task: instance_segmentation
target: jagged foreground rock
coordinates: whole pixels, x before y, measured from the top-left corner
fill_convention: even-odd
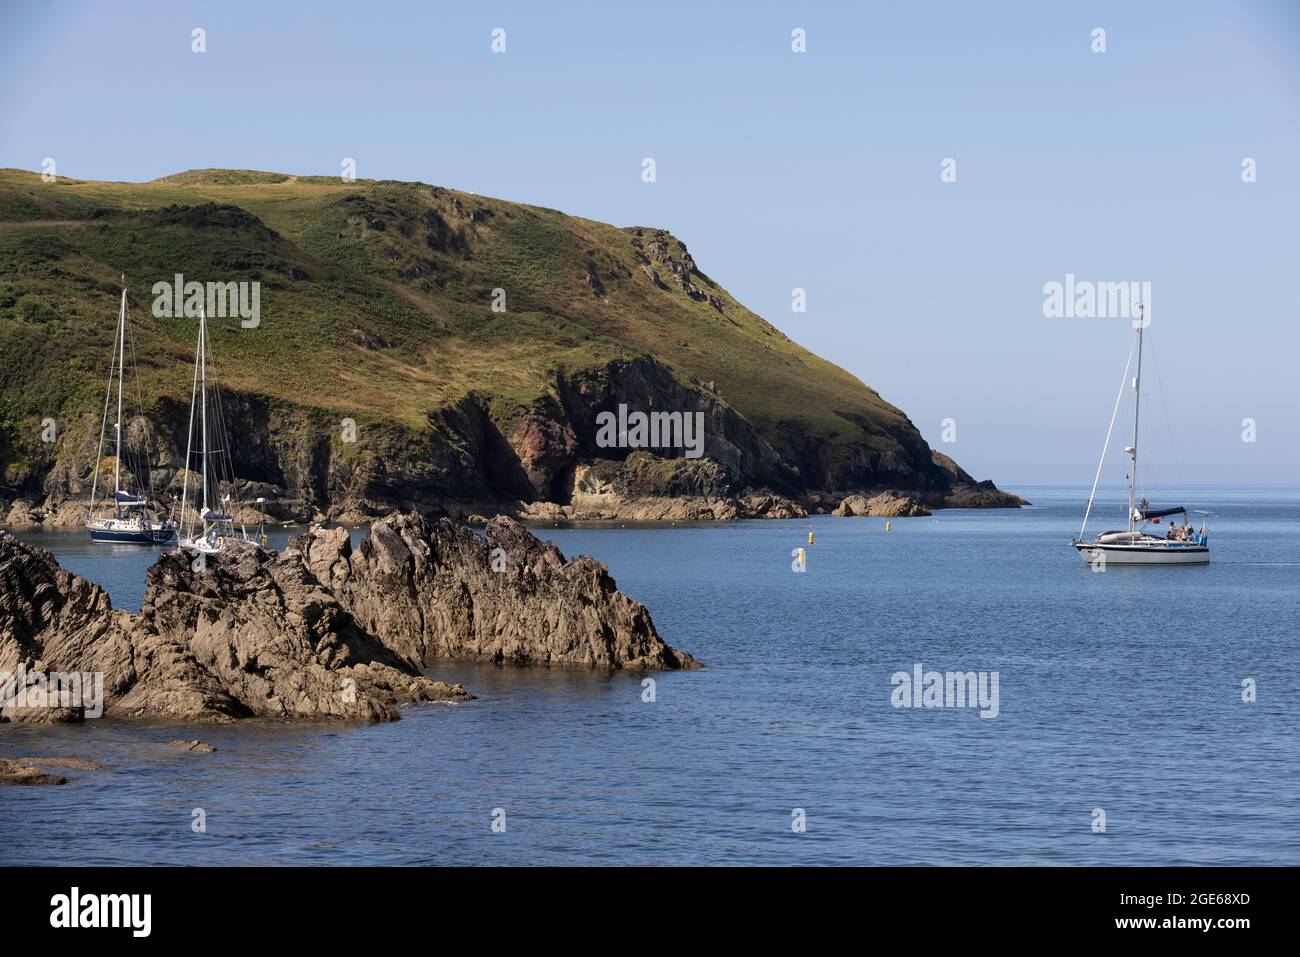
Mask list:
[[[199,571],[180,553],[163,554],[147,574],[145,599],[138,615],[113,610],[104,590],[61,568],[49,554],[8,537],[0,538],[0,673],[102,672],[105,715],[203,720],[252,716],[396,719],[398,705],[414,701],[460,701],[471,697],[461,688],[421,676],[421,665],[438,656],[460,656],[519,663],[575,663],[614,668],[670,668],[694,666],[691,657],[672,650],[659,638],[644,607],[619,593],[603,567],[585,556],[569,562],[508,519],[493,523],[486,543],[468,529],[404,515],[377,522],[365,543],[353,553],[343,529],[303,535],[282,554],[237,542]],[[12,701],[0,711],[0,720],[78,720],[84,708],[16,707]],[[506,571],[492,572],[490,548],[503,548]]]
[[[694,659],[662,642],[645,607],[619,592],[605,566],[584,555],[566,562],[556,546],[538,540],[516,521],[500,515],[487,525],[485,539],[443,518],[434,525],[415,515],[398,515],[373,524],[369,537],[354,551],[345,529],[319,530],[291,541],[289,551],[301,551],[312,574],[329,588],[362,627],[382,637],[387,646],[415,665],[446,656],[519,664],[571,663],[603,668],[670,669],[696,667]]]
[[[104,590],[61,568],[50,554],[7,537],[0,539],[0,673],[25,673],[28,685],[51,673],[101,674],[104,715],[204,720],[253,716],[394,719],[398,704],[420,700],[463,700],[464,689],[427,679],[354,623],[333,597],[307,574],[300,561],[239,542],[200,574],[178,553],[165,554],[148,570],[144,603],[138,615],[113,610]],[[0,711],[0,720],[23,721],[77,720],[96,706],[84,699],[70,707],[49,707],[36,691],[36,702],[22,706],[11,699]]]

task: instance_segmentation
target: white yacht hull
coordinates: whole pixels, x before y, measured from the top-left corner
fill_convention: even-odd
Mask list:
[[[217,555],[224,546],[224,538],[218,538],[212,541],[204,537],[182,538],[179,543],[180,548],[198,555]]]
[[[1172,565],[1205,564],[1210,562],[1209,546],[1189,543],[1157,541],[1152,543],[1074,543],[1075,547],[1083,559],[1091,564],[1105,561],[1106,565]]]

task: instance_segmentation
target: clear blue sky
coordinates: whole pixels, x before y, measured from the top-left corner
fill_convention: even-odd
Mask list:
[[[1090,482],[1130,341],[1123,319],[1044,319],[1042,285],[1071,271],[1082,279],[1152,281],[1153,339],[1182,468],[1174,471],[1159,390],[1150,382],[1152,482],[1276,484],[1300,480],[1300,3],[733,3],[344,3],[146,2],[127,4],[0,0],[0,165],[33,169],[52,156],[63,176],[141,181],[195,166],[338,175],[343,157],[356,158],[360,177],[414,179],[547,206],[616,224],[666,226],[688,244],[701,269],[802,344],[848,369],[906,411],[928,439],[977,475],[1005,484]],[[806,29],[808,53],[791,53],[790,30]],[[791,288],[807,289],[808,312],[791,312]],[[957,183],[939,181],[943,158],[957,159]],[[207,30],[207,53],[190,52],[192,28]],[[641,182],[642,157],[657,160],[657,183]],[[507,53],[490,52],[492,28],[506,29]],[[941,421],[957,420],[957,443],[941,444]],[[1258,182],[1240,182],[1244,157],[1257,160]],[[1240,441],[1244,417],[1257,420],[1258,441]],[[1105,28],[1107,52],[1092,53],[1092,28]],[[1105,478],[1124,480],[1117,458]]]

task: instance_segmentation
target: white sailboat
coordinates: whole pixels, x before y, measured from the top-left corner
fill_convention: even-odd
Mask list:
[[[1202,519],[1199,530],[1193,529],[1187,518],[1188,510],[1183,507],[1152,509],[1146,499],[1137,500],[1138,449],[1143,339],[1143,330],[1147,324],[1143,305],[1136,323],[1136,341],[1125,368],[1124,375],[1079,535],[1072,540],[1072,544],[1084,560],[1094,564],[1205,564],[1210,561],[1208,513],[1198,512]],[[1109,443],[1135,351],[1137,356],[1136,373],[1132,381],[1134,404],[1132,444],[1124,450],[1131,456],[1127,529],[1104,532],[1087,542],[1084,537]],[[1163,518],[1177,516],[1184,515],[1184,525],[1171,522],[1165,535],[1152,534],[1149,529]]]
[[[146,495],[134,493],[123,487],[122,464],[124,436],[123,410],[124,370],[126,359],[126,322],[127,290],[123,274],[120,307],[107,388],[86,526],[93,542],[123,544],[163,544],[175,537],[175,523],[170,517],[160,521],[150,515],[150,500]],[[114,389],[114,372],[116,376],[117,401],[116,405],[113,508],[111,515],[96,515],[96,501],[107,420]]]
[[[205,312],[201,306],[193,384],[181,509],[183,532],[179,542],[181,548],[197,555],[214,555],[221,551],[228,540],[233,540],[236,534],[231,509],[231,494],[221,495],[218,510],[211,509],[209,495],[218,492],[222,479],[234,488],[232,471],[224,466],[229,463],[224,424],[221,419],[219,400],[214,393],[213,416],[216,420],[209,429],[208,349]],[[193,455],[201,456],[201,490],[197,496],[200,503],[197,510],[190,510],[189,502],[191,463]],[[200,421],[200,449],[194,450],[194,423],[196,410]],[[241,537],[247,540],[247,533],[241,526]],[[211,444],[214,439],[221,443],[216,448]]]

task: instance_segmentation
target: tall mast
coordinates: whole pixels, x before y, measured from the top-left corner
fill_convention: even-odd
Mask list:
[[[206,435],[206,329],[205,314],[201,304],[200,309],[199,355],[201,381],[200,385],[201,407],[201,453],[203,457],[202,479],[203,483],[202,509],[201,516],[208,511],[208,445]]]
[[[191,405],[187,435],[187,446],[185,462],[181,510],[180,514],[182,523],[186,522],[188,494],[188,485],[192,455],[193,424],[196,404],[199,373],[201,336],[200,331],[200,342],[196,346],[196,356],[193,377]]]
[[[119,319],[119,335],[118,390],[115,459],[115,509],[117,506],[116,493],[121,491],[120,473],[121,459],[122,427],[122,391],[124,355],[125,319],[127,292],[123,273],[122,279],[123,283]]]
[[[105,397],[101,420],[101,430],[98,441],[95,466],[92,478],[92,486],[90,508],[88,523],[93,520],[98,481],[102,459],[103,445],[103,439],[106,429],[107,417],[111,402],[113,381],[117,356],[116,350],[117,337],[115,333],[114,349],[106,384]]]
[[[1135,395],[1134,406],[1133,438],[1132,441],[1128,531],[1133,532],[1136,526],[1136,500],[1140,395],[1140,382],[1142,362],[1142,337],[1145,324],[1144,314],[1145,303],[1139,306],[1139,320],[1137,326],[1137,364],[1134,382],[1134,391]]]

